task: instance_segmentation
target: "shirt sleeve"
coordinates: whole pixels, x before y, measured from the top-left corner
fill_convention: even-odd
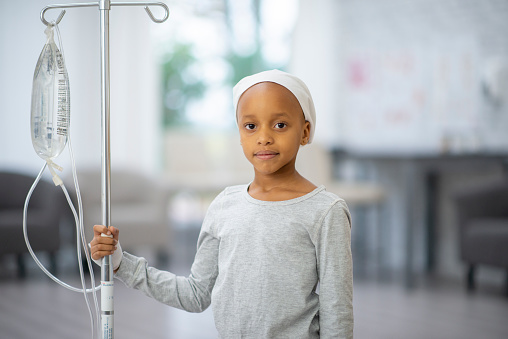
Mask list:
[[[318,248],[319,274],[320,285],[319,292],[320,311],[319,309],[320,338],[353,338],[354,321],[353,316],[353,282],[351,240],[351,221],[348,209],[343,200],[336,200],[323,218]]]
[[[219,241],[213,234],[214,223],[217,204],[211,204],[204,221],[198,240],[198,247],[194,262],[191,269],[191,273],[188,277],[178,276],[169,272],[150,267],[144,258],[140,258],[125,252],[121,263],[115,277],[125,283],[128,287],[140,290],[146,295],[170,306],[185,310],[189,312],[202,312],[211,304],[211,294],[218,272],[218,257]]]

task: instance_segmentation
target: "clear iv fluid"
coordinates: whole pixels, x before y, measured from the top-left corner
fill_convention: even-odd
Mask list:
[[[54,41],[53,34],[53,27],[49,26],[45,33],[49,36],[39,57],[34,74],[32,93],[31,116],[31,133],[33,146],[37,154],[44,160],[50,160],[56,157],[62,152],[66,145],[69,126],[70,112],[70,104],[69,81],[64,61],[63,55],[57,47]]]

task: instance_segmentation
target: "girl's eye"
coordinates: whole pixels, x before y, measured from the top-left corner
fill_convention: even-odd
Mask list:
[[[246,123],[245,127],[247,130],[251,130],[255,129],[256,125],[255,127],[255,124],[249,124],[251,123],[247,124]]]
[[[278,123],[274,126],[278,129],[281,129],[287,126],[286,125],[285,123]]]

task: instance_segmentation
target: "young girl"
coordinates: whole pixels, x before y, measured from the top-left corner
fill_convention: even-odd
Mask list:
[[[317,187],[298,173],[295,164],[299,147],[312,142],[315,126],[315,109],[309,90],[301,80],[290,74],[275,69],[244,78],[233,89],[235,108],[241,143],[245,156],[254,167],[254,178],[250,184],[228,187],[215,198],[208,210],[199,236],[197,253],[189,277],[183,277],[148,266],[146,260],[121,251],[118,241],[119,230],[115,227],[95,226],[91,249],[93,260],[112,254],[116,278],[165,304],[192,312],[202,312],[212,303],[215,323],[220,336],[226,338],[353,338],[353,294],[352,261],[350,244],[351,224],[350,215],[345,201],[326,190],[324,186]],[[101,237],[101,233],[112,234],[113,238]]]

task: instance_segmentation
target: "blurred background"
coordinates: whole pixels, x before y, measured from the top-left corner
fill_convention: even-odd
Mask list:
[[[240,148],[232,105],[231,87],[244,76],[275,67],[295,74],[306,82],[313,95],[318,115],[314,143],[301,149],[297,166],[303,175],[345,199],[353,216],[352,239],[355,286],[355,337],[361,338],[508,338],[508,86],[508,0],[356,0],[207,0],[167,1],[170,18],[160,25],[152,22],[141,7],[112,7],[110,14],[112,200],[112,224],[122,229],[122,248],[148,258],[153,265],[183,275],[189,274],[201,222],[211,200],[226,186],[250,182],[253,173]],[[82,295],[63,290],[40,272],[27,252],[22,233],[21,220],[24,198],[43,163],[33,150],[30,133],[30,109],[33,72],[46,38],[39,11],[53,3],[41,0],[0,1],[0,208],[0,338],[40,337],[41,329],[51,337],[89,338],[89,322]],[[71,89],[71,137],[83,199],[85,226],[100,223],[100,82],[99,17],[97,7],[69,9],[59,25]],[[217,338],[210,309],[199,316],[168,308],[120,285],[115,285],[115,323],[117,336],[124,338]],[[29,215],[29,236],[42,262],[65,279],[79,283],[72,218],[62,194],[57,187],[39,185],[30,206],[36,211]],[[73,192],[70,157],[67,150],[54,161],[64,168],[62,178]],[[59,9],[46,12],[48,20],[57,18]],[[63,317],[68,326],[53,323],[54,317]],[[164,15],[158,7],[152,9],[156,18]]]

